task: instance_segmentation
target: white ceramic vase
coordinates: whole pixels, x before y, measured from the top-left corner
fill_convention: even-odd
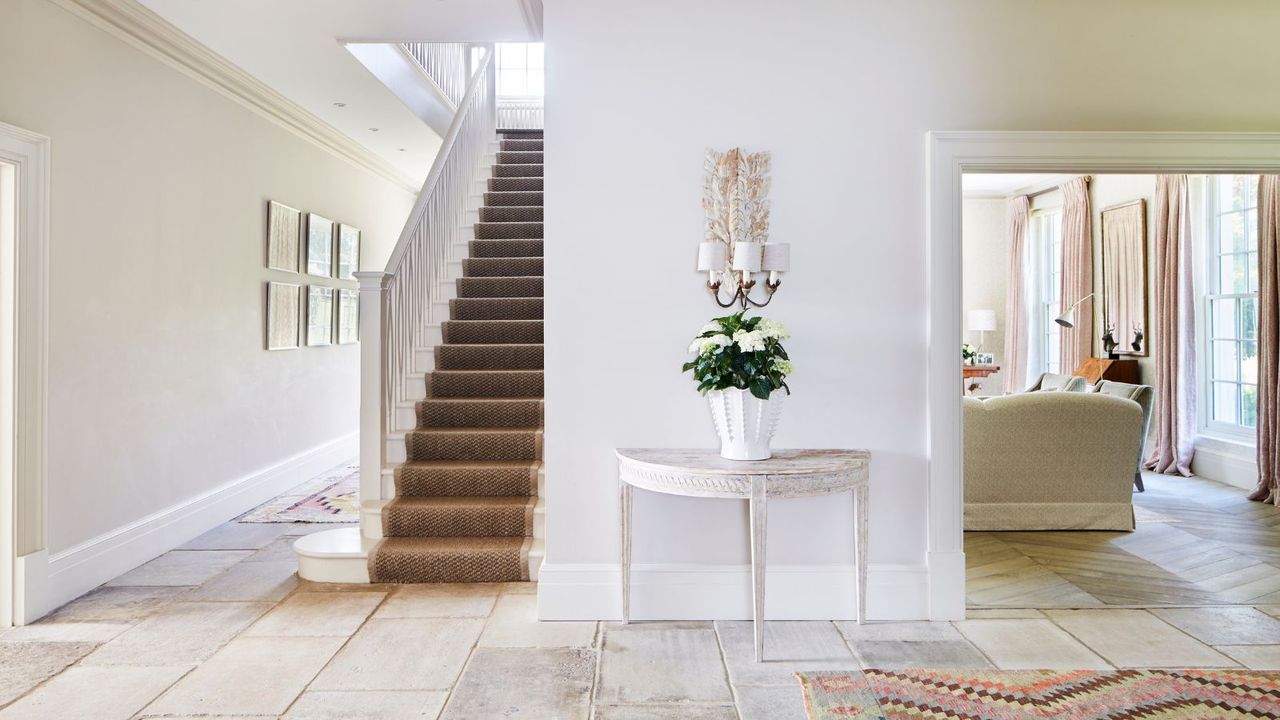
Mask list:
[[[768,400],[758,399],[747,390],[732,388],[724,390],[707,392],[707,396],[714,424],[721,441],[721,456],[727,459],[747,461],[767,459],[771,457],[770,443],[781,412],[784,393],[780,391],[773,392]]]

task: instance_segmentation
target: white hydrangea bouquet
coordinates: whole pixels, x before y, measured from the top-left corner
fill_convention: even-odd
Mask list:
[[[745,317],[747,310],[715,319],[705,325],[688,349],[697,356],[682,367],[685,372],[692,371],[700,393],[708,397],[717,431],[721,439],[721,456],[736,460],[758,460],[770,457],[769,443],[780,412],[782,394],[773,394],[779,389],[791,394],[785,379],[795,370],[781,341],[790,338],[790,333],[782,323],[762,317]]]

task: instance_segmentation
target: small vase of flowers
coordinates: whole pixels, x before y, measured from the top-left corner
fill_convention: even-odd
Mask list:
[[[971,365],[976,365],[977,351],[976,347],[968,343],[964,343],[962,346],[962,360],[964,364]]]
[[[783,392],[791,393],[784,379],[795,370],[781,342],[791,336],[782,323],[761,317],[745,317],[747,310],[735,314],[715,319],[705,325],[688,349],[697,356],[682,367],[685,372],[692,371],[699,391],[708,398],[714,424],[721,441],[721,457],[733,460],[762,460],[771,457],[770,442],[781,411]]]

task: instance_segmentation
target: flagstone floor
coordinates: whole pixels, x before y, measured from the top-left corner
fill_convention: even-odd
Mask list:
[[[767,626],[767,662],[754,664],[749,622],[539,623],[535,620],[536,585],[528,584],[468,586],[325,586],[298,581],[290,546],[297,534],[324,528],[315,526],[230,523],[99,588],[32,625],[0,632],[0,718],[114,719],[139,718],[421,719],[566,718],[587,720],[738,719],[800,720],[805,717],[794,670],[914,667],[1080,668],[1244,665],[1265,670],[1280,667],[1280,606],[1179,609],[972,610],[967,621],[952,623],[771,622]]]

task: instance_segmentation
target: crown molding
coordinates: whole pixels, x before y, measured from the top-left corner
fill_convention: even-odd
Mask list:
[[[395,184],[408,192],[416,194],[420,188],[412,179],[375,153],[197,41],[136,0],[50,0],[58,5],[302,138],[340,159]]]

